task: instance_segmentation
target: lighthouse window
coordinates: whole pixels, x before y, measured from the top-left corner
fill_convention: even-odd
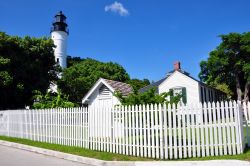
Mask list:
[[[56,62],[59,63],[59,58],[58,59],[57,57]]]

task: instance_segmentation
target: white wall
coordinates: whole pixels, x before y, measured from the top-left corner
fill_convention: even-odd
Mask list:
[[[56,45],[56,47],[54,51],[55,60],[56,62],[58,57],[59,59],[59,64],[62,68],[66,68],[67,66],[67,40],[68,34],[66,32],[62,31],[54,31],[51,33],[51,37],[54,42],[54,45]]]
[[[103,107],[108,107],[108,106],[112,107],[118,104],[120,104],[120,101],[116,98],[118,97],[113,96],[113,94],[110,90],[110,98],[105,99],[101,99],[99,95],[99,88],[102,86],[100,85],[92,94],[89,98],[88,105],[90,107],[98,107],[96,108]]]
[[[199,83],[191,78],[177,71],[176,71],[163,82],[159,87],[159,93],[168,92],[170,88],[171,89],[175,87],[184,87],[186,88],[187,104],[194,103],[198,103],[200,98],[199,93]]]
[[[117,98],[118,97],[113,96],[113,94],[109,89],[109,97],[106,97],[104,98],[99,95],[99,89],[102,85],[103,84],[99,85],[89,98],[88,104],[90,117],[96,118],[97,114],[101,115],[103,114],[102,119],[98,119],[99,123],[91,123],[89,124],[90,130],[90,136],[93,137],[98,137],[104,134],[104,136],[112,136],[112,132],[113,133],[115,137],[120,137],[124,135],[124,132],[120,132],[120,131],[124,131],[124,124],[119,121],[120,120],[115,118],[113,123],[115,127],[112,129],[115,131],[108,130],[104,133],[96,132],[92,129],[97,128],[103,128],[101,127],[107,128],[111,128],[111,123],[109,119],[113,117],[114,115],[115,114],[111,112],[110,109],[107,109],[108,113],[104,114],[102,109],[107,108],[112,108],[116,105],[121,103],[120,102]]]

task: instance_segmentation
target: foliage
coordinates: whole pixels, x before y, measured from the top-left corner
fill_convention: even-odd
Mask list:
[[[65,69],[63,72],[62,77],[58,82],[58,86],[62,93],[68,96],[69,96],[69,100],[75,103],[81,103],[81,101],[84,96],[93,85],[100,77],[117,81],[125,82],[130,79],[128,74],[123,67],[116,63],[109,62],[107,63],[100,62],[96,60],[88,58],[87,59],[83,59],[81,62],[77,63],[70,67]]]
[[[33,97],[35,101],[33,104],[32,108],[38,109],[51,108],[67,108],[76,106],[78,106],[73,103],[68,101],[67,97],[66,97],[59,92],[60,93],[53,93],[49,92],[44,95],[42,95],[42,93],[38,91],[34,91],[34,95]]]
[[[70,67],[82,61],[84,60],[79,57],[74,57],[68,56],[67,59],[67,67]]]
[[[227,97],[227,99],[231,99],[234,94],[230,87],[225,83],[220,83],[216,82],[216,80],[213,82],[211,82],[210,86],[214,87],[216,89],[220,90],[220,91],[225,93]]]
[[[223,91],[227,93],[228,96],[232,95],[233,100],[237,97],[238,100],[242,100],[243,96],[245,101],[249,100],[250,72],[250,32],[240,34],[238,33],[232,33],[225,35],[220,35],[222,41],[216,49],[210,52],[208,60],[200,62],[201,71],[199,75],[200,79],[208,84],[208,85],[219,88]]]
[[[143,93],[137,93],[139,94],[132,93],[127,96],[122,96],[122,94],[118,92],[115,93],[115,96],[119,98],[119,99],[123,106],[124,105],[131,105],[148,104],[152,104],[159,103],[163,104],[164,103],[166,104],[171,103],[169,104],[177,103],[180,101],[182,96],[180,95],[175,96],[171,96],[171,93],[169,92],[167,92],[159,94],[156,93],[156,89],[155,88],[151,88],[151,89]],[[170,100],[167,99],[170,98]]]
[[[0,56],[0,86],[6,86],[10,85],[13,79],[8,72],[9,71],[5,71],[4,68],[8,66],[6,65],[9,65],[10,61],[10,59],[4,58]]]
[[[126,83],[130,84],[132,87],[135,93],[137,93],[139,89],[140,89],[150,84],[150,81],[147,79],[140,80],[138,79],[130,79],[132,80],[128,80]]]
[[[32,102],[32,91],[38,90],[44,93],[47,89],[51,81],[57,79],[56,71],[59,70],[55,63],[53,52],[53,48],[54,46],[53,41],[47,38],[36,38],[26,37],[22,38],[14,36],[10,36],[0,31],[0,98],[0,109],[5,109],[24,108],[25,105],[30,105]]]

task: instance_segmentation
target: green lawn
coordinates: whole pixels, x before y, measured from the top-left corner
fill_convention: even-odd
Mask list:
[[[63,152],[81,156],[94,158],[103,160],[112,161],[152,161],[155,159],[150,159],[137,157],[127,156],[118,154],[103,152],[86,149],[81,148],[77,147],[64,146],[62,145],[52,144],[40,142],[17,138],[8,137],[4,136],[0,136],[0,140],[4,140],[32,146],[48,149]],[[245,153],[238,155],[233,155],[210,157],[196,158],[182,159],[178,159],[181,160],[212,160],[229,159],[246,160],[250,161],[250,148],[248,148],[245,152]]]

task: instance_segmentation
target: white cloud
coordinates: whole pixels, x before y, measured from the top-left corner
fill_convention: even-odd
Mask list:
[[[124,4],[115,1],[113,4],[107,5],[106,5],[104,9],[105,11],[106,12],[110,12],[108,11],[115,13],[117,13],[121,16],[125,16],[129,15],[129,11],[122,5]]]

